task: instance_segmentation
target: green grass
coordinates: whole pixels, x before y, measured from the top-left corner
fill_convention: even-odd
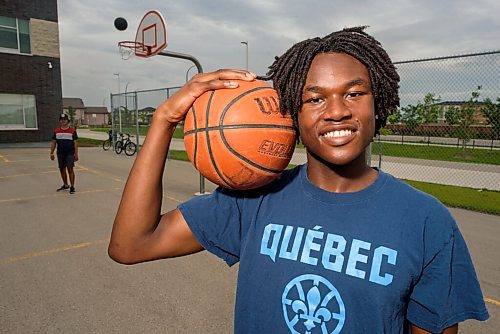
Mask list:
[[[453,147],[419,145],[388,143],[373,142],[372,147],[372,155],[378,155],[382,148],[382,155],[388,156],[420,159],[444,161],[487,164],[500,165],[500,150],[476,149],[466,149],[465,159],[461,148]],[[175,131],[173,137],[179,139],[183,139],[183,130],[180,125]],[[122,130],[125,133],[135,134],[136,130],[135,126],[130,127],[123,127]],[[148,126],[139,126],[139,134],[142,136],[147,134]],[[110,128],[93,128],[92,131],[96,131],[107,132]],[[296,146],[302,148],[304,147],[301,143]]]
[[[372,145],[372,155],[378,155],[382,148],[382,155],[387,156],[411,158],[445,161],[460,162],[500,165],[500,150],[476,149],[467,149],[466,152],[465,159],[462,155],[462,148],[437,146],[417,145],[406,145],[391,143],[386,143],[374,142]]]
[[[403,180],[414,187],[424,192],[434,196],[447,206],[461,208],[491,214],[500,215],[500,191],[481,190],[470,188],[444,185],[415,181]]]
[[[184,136],[182,127],[179,127],[175,129],[174,136],[172,137],[179,139],[183,139]],[[130,126],[132,127],[122,127],[122,132],[124,133],[128,133],[134,135],[135,135],[136,131],[137,131],[135,126]],[[144,136],[146,135],[149,128],[149,126],[140,126],[139,129],[139,134],[140,136]],[[90,130],[92,131],[103,132],[108,132],[110,128],[91,128]]]
[[[101,146],[103,141],[103,140],[92,139],[88,138],[79,138],[78,141],[78,145],[81,147],[86,147]]]
[[[435,197],[447,206],[465,209],[489,214],[500,215],[500,191],[481,190],[470,188],[437,184],[407,180],[403,180],[414,187]],[[189,161],[186,151],[180,150],[169,150],[169,158],[174,160]],[[101,146],[102,140],[89,139],[80,137],[79,142],[80,146]],[[291,164],[289,168],[294,167]],[[384,142],[384,150],[386,144]],[[403,145],[407,147],[411,145]]]
[[[169,150],[169,151],[168,155],[170,159],[175,160],[186,161],[190,161],[186,152],[182,150]]]

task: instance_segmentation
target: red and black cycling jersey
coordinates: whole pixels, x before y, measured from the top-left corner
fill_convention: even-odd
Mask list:
[[[64,129],[58,128],[55,129],[52,138],[52,139],[57,141],[57,154],[75,154],[74,142],[78,139],[77,133],[75,128],[69,127],[68,129]]]

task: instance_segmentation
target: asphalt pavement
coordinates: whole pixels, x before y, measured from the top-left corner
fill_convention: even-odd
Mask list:
[[[107,257],[107,246],[113,221],[127,176],[135,157],[129,157],[99,148],[80,148],[80,159],[75,169],[77,180],[75,194],[55,191],[61,183],[56,163],[49,160],[49,147],[40,142],[36,147],[4,145],[0,147],[0,333],[199,333],[208,334],[233,333],[233,311],[238,265],[228,268],[223,262],[207,252],[203,252],[183,258],[158,261],[131,266],[118,265]],[[500,226],[500,217],[451,208],[469,246],[491,318],[486,322],[469,321],[461,325],[461,333],[500,333],[500,267],[498,262]],[[189,162],[168,161],[164,177],[163,202],[162,211],[170,210],[199,191],[199,175]],[[206,180],[206,191],[213,191],[214,185]]]

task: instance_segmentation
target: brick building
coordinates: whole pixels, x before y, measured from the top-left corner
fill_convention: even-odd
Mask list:
[[[0,138],[0,142],[19,142],[50,141],[53,129],[58,125],[58,116],[62,111],[62,94],[57,0],[18,0],[14,1],[0,0]]]

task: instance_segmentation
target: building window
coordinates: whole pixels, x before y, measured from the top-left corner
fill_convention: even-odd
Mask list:
[[[2,16],[0,16],[0,51],[5,52],[15,52],[27,54],[31,54],[30,35],[30,28],[28,20],[19,19]]]
[[[37,129],[36,105],[35,95],[2,94],[0,94],[0,130],[34,129]]]

